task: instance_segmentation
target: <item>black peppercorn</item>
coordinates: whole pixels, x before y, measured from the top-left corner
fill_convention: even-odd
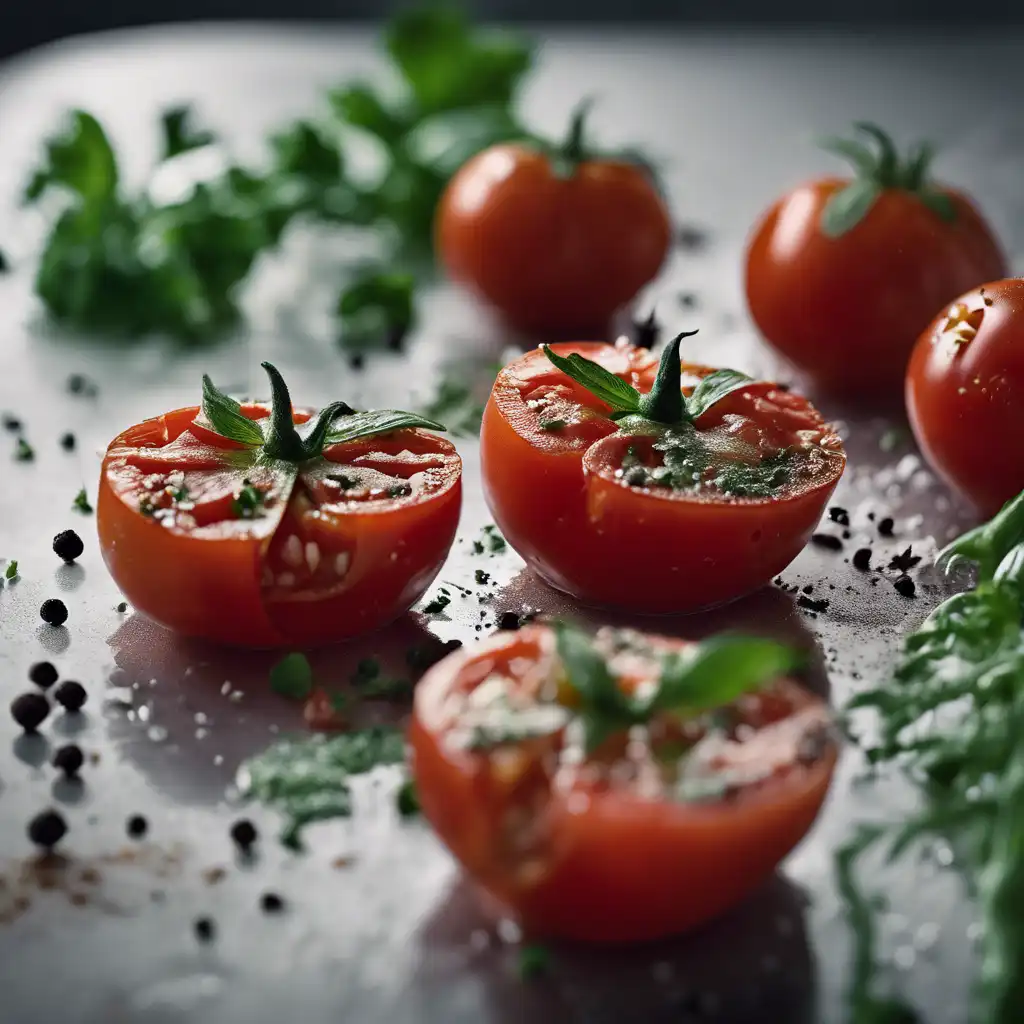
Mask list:
[[[48,716],[50,709],[50,704],[46,697],[40,693],[28,692],[18,696],[11,702],[10,709],[12,716],[17,723],[27,733],[35,733],[40,725]]]
[[[40,813],[33,818],[29,824],[27,830],[29,839],[36,845],[48,850],[56,846],[68,831],[66,821],[60,813],[54,810],[48,810]]]
[[[22,428],[22,423],[18,418],[13,415],[5,413],[2,418],[3,427],[10,432],[19,432]]]
[[[62,626],[68,617],[68,611],[64,602],[58,599],[48,599],[41,604],[40,615],[43,620],[50,625],[56,627]]]
[[[841,539],[830,534],[816,533],[810,537],[812,543],[816,546],[829,550],[840,551],[843,547]]]
[[[258,832],[252,822],[247,819],[241,819],[233,824],[230,830],[230,835],[233,842],[244,852],[248,852],[258,837]]]
[[[61,683],[54,692],[54,698],[64,709],[70,712],[77,712],[83,707],[87,698],[87,692],[80,682],[70,680]]]
[[[894,531],[894,520],[890,517],[886,517],[879,521],[877,529],[881,536],[892,536]]]
[[[30,681],[41,689],[47,689],[57,681],[58,677],[58,672],[56,668],[52,663],[44,661],[33,664],[30,668],[28,673]]]
[[[66,451],[73,451],[76,446],[76,439],[74,434],[70,432],[65,432],[60,439],[60,446]]]
[[[363,353],[356,352],[349,355],[349,367],[354,371],[359,371],[363,369],[365,365],[365,357]]]
[[[52,760],[53,767],[61,771],[69,778],[76,776],[84,763],[84,755],[81,749],[77,744],[71,743],[60,747],[55,753]]]
[[[66,563],[74,562],[84,551],[84,544],[79,535],[74,530],[65,530],[54,537],[52,546],[55,553]]]
[[[521,624],[520,617],[518,613],[512,610],[503,612],[499,618],[498,623],[499,629],[504,630],[518,630]]]
[[[196,937],[199,941],[204,943],[212,941],[215,935],[215,925],[213,920],[208,917],[201,917],[194,922],[194,930]]]
[[[895,580],[894,585],[898,593],[905,597],[910,598],[914,597],[916,593],[916,586],[914,581],[909,575],[902,575]]]
[[[260,905],[263,912],[271,914],[280,913],[284,908],[284,901],[280,896],[272,892],[267,892],[262,895],[260,901]]]
[[[870,562],[872,554],[871,550],[867,548],[861,548],[854,553],[853,560],[854,567],[861,571],[870,571]]]
[[[148,823],[145,817],[139,814],[129,816],[126,825],[126,830],[129,837],[133,839],[141,839],[148,831]]]

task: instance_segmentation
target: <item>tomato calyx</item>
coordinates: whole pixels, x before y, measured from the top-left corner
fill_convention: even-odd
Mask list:
[[[911,193],[944,222],[951,223],[955,218],[956,212],[950,198],[929,184],[928,174],[935,150],[930,143],[922,142],[912,147],[905,158],[901,158],[891,137],[876,124],[856,121],[852,128],[876,144],[875,152],[865,142],[838,137],[821,140],[820,146],[849,160],[856,170],[856,176],[850,184],[832,196],[822,211],[821,227],[824,234],[831,238],[838,238],[852,229],[864,218],[884,190],[893,189]]]

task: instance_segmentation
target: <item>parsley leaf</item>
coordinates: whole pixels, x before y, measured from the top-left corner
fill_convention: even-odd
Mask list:
[[[413,325],[415,317],[413,301],[415,279],[409,274],[372,268],[358,275],[340,294],[337,310],[340,320],[342,345],[346,348],[357,350],[382,347],[397,348]]]
[[[35,457],[35,451],[31,446],[24,438],[19,436],[16,441],[14,456],[15,460],[23,462],[33,461]]]
[[[206,146],[216,141],[216,137],[211,131],[197,128],[193,122],[193,111],[189,105],[182,105],[164,111],[161,117],[163,144],[163,159],[168,160],[188,151]]]
[[[18,561],[15,559],[11,559],[8,564],[5,573],[5,578],[8,580],[13,580],[18,574]]]
[[[313,680],[312,671],[307,658],[302,653],[292,653],[287,655],[272,667],[270,673],[270,686],[273,691],[291,699],[304,699],[309,696],[313,688]]]
[[[85,488],[83,486],[76,495],[72,507],[76,510],[84,514],[92,514],[93,508],[89,502]]]

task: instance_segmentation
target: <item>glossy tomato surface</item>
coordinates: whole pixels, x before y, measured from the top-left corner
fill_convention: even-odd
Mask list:
[[[127,429],[110,444],[103,462],[97,512],[100,543],[108,569],[131,605],[162,625],[182,633],[227,644],[264,647],[319,645],[370,631],[400,616],[422,595],[439,570],[454,539],[461,503],[461,462],[451,443],[419,430],[404,430],[324,449],[323,457],[298,465],[257,459],[196,421],[198,408],[178,409]],[[256,421],[269,415],[266,406],[252,404],[241,407],[245,415]],[[295,423],[308,419],[308,413],[295,412]],[[245,506],[246,495],[258,499]]]
[[[906,378],[906,406],[917,442],[933,468],[988,516],[1024,489],[1024,448],[1015,441],[1024,436],[1024,279],[1010,279],[987,284],[962,296],[942,311],[922,334],[914,350]]]
[[[806,400],[766,383],[752,383],[710,408],[695,424],[726,464],[732,456],[754,460],[788,449],[807,453],[806,473],[770,497],[736,496],[708,488],[698,492],[631,484],[622,468],[630,451],[650,465],[660,461],[651,438],[622,431],[607,415],[609,408],[560,371],[538,349],[502,369],[483,414],[481,458],[485,494],[498,527],[531,568],[552,585],[587,603],[650,612],[688,612],[733,600],[767,583],[795,557],[808,540],[846,464],[841,442]],[[596,361],[643,392],[650,391],[658,363],[647,350],[623,344],[563,343],[552,346],[561,355],[577,352]],[[709,368],[684,365],[683,393],[688,393]]]
[[[557,173],[548,156],[521,145],[500,145],[476,155],[453,177],[440,203],[435,229],[437,255],[449,274],[498,309],[507,321],[522,330],[554,334],[603,332],[613,314],[656,276],[668,252],[671,234],[668,210],[647,174],[631,163],[609,160],[583,161],[569,176]]]
[[[883,404],[900,395],[906,366],[916,339],[938,310],[964,291],[1006,274],[1006,262],[992,231],[966,196],[946,189],[956,217],[947,223],[915,196],[897,189],[885,189],[861,221],[838,238],[827,237],[820,228],[823,211],[830,199],[850,182],[836,177],[803,184],[773,205],[757,228],[749,244],[746,266],[746,290],[751,315],[767,341],[823,388],[841,396]]]
[[[813,824],[828,790],[837,755],[824,702],[785,678],[711,716],[658,718],[642,730],[642,737],[616,733],[588,755],[573,736],[570,695],[549,628],[533,625],[518,632],[499,634],[471,651],[458,651],[430,670],[417,686],[410,738],[417,792],[427,819],[469,875],[530,933],[600,943],[643,942],[695,928],[733,907],[766,880]],[[621,631],[602,631],[596,640],[621,688],[632,691],[656,679],[662,654],[685,643]]]

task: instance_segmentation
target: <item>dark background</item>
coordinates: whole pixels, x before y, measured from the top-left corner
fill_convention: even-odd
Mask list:
[[[1024,5],[1017,0],[995,0],[979,7],[959,0],[476,0],[462,4],[482,19],[570,24],[621,23],[670,23],[681,27],[689,25],[816,25],[879,29],[914,26],[927,30],[954,28],[958,31],[982,30],[1011,22],[1024,23]],[[253,19],[309,20],[376,20],[404,4],[382,0],[104,0],[0,0],[0,58],[67,36],[106,29],[173,21]]]

